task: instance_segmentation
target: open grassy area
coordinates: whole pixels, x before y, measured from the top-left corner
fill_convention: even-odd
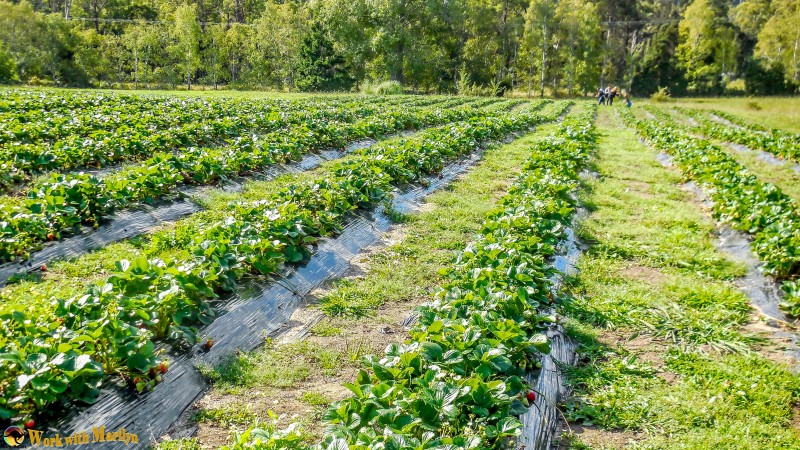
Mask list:
[[[694,99],[678,98],[672,100],[667,104],[677,106],[701,109],[717,109],[740,117],[766,127],[777,128],[798,133],[800,129],[800,97],[756,97],[750,98],[736,97],[734,98],[698,98]],[[650,102],[646,100],[640,103]]]

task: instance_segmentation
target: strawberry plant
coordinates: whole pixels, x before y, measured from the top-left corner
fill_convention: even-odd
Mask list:
[[[225,148],[189,148],[177,153],[157,153],[140,164],[114,172],[102,178],[82,173],[65,175],[55,174],[31,187],[27,192],[28,203],[0,209],[0,222],[3,226],[0,244],[0,257],[4,260],[24,259],[44,242],[55,238],[81,224],[98,226],[102,220],[114,211],[138,202],[149,203],[174,194],[177,187],[186,184],[210,184],[234,175],[243,175],[263,169],[272,164],[296,160],[309,151],[329,146],[342,147],[351,141],[366,137],[377,137],[399,129],[418,128],[476,116],[483,114],[482,110],[470,106],[445,109],[446,106],[461,103],[464,99],[457,99],[432,108],[398,108],[350,123],[327,121],[323,124],[316,119],[261,136],[238,137]],[[508,103],[499,103],[497,107],[507,107]]]
[[[241,277],[248,273],[275,274],[285,264],[299,261],[309,255],[311,246],[322,236],[337,233],[349,213],[360,207],[373,207],[388,196],[392,186],[413,181],[427,173],[435,173],[448,160],[473,150],[479,143],[502,138],[512,132],[526,130],[534,124],[557,117],[568,105],[554,108],[548,117],[526,109],[515,113],[502,111],[507,105],[500,104],[493,114],[475,116],[463,121],[427,130],[410,139],[389,142],[358,151],[350,159],[338,163],[317,180],[288,187],[268,199],[232,205],[230,214],[222,220],[197,224],[197,228],[163,240],[184,250],[175,259],[119,261],[116,268],[106,280],[90,287],[85,294],[66,299],[57,299],[54,314],[40,315],[17,311],[1,317],[0,366],[7,379],[26,382],[2,386],[0,418],[6,419],[39,411],[56,400],[53,395],[40,393],[35,386],[51,377],[67,381],[68,387],[58,398],[90,401],[104,374],[121,376],[137,391],[147,390],[159,374],[152,370],[161,366],[154,344],[155,339],[195,342],[197,334],[196,326],[209,321],[214,315],[209,303],[223,293],[232,291]],[[58,357],[66,351],[78,358],[91,370],[79,373],[56,364],[50,365],[46,372],[38,372],[41,367],[17,363],[32,354],[40,355],[43,363]],[[475,380],[475,388],[484,392],[481,402],[503,395],[497,385]],[[505,360],[488,354],[476,355],[487,364],[504,364]],[[512,341],[515,347],[542,345],[538,340],[525,344],[519,335]],[[527,273],[518,275],[520,280],[533,275]],[[415,164],[423,160],[431,162],[424,165]]]

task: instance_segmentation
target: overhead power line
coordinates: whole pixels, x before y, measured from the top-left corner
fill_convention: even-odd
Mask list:
[[[106,18],[71,17],[65,19],[68,20],[88,22],[113,23],[131,23],[136,24],[140,23],[153,24],[174,24],[174,21],[162,20],[132,19]],[[253,26],[253,24],[242,23],[238,22],[213,22],[199,21],[200,24],[205,25],[225,25],[229,26],[233,25],[248,26]]]
[[[152,24],[173,24],[175,21],[161,20],[133,19],[106,18],[70,17],[65,20],[89,22],[112,23],[131,23],[135,24],[139,23]],[[607,26],[618,25],[639,25],[660,24],[673,23],[682,20],[678,18],[661,18],[663,19],[639,20],[627,20],[605,21],[599,23]],[[253,24],[234,22],[218,22],[200,21],[199,23],[203,25],[220,25],[231,26],[235,25],[244,26],[253,26]]]

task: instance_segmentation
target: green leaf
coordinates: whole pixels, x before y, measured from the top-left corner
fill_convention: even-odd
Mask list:
[[[431,342],[423,342],[420,346],[420,351],[423,356],[429,361],[433,362],[440,361],[443,355],[443,349],[439,344]]]

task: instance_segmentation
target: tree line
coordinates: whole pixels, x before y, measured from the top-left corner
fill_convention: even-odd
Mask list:
[[[667,87],[673,95],[768,94],[797,93],[800,82],[800,0],[238,0],[26,0],[0,3],[0,82],[72,86],[171,88],[199,84],[215,87],[317,91],[355,91],[371,83],[392,80],[417,92],[476,94],[500,94],[511,89],[535,95],[581,95],[594,92],[601,85],[612,84],[643,96]]]

